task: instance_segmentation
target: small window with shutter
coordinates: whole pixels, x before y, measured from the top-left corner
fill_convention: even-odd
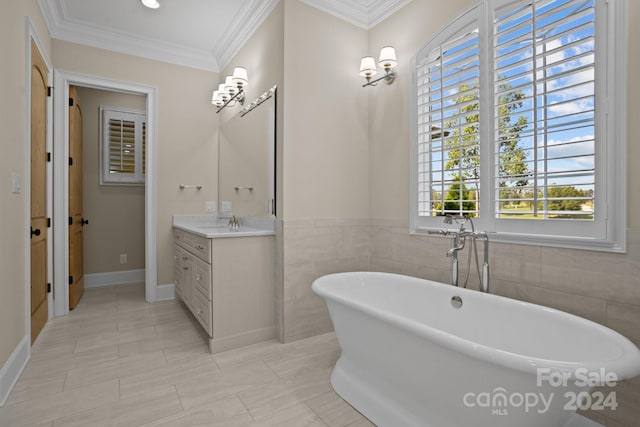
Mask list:
[[[101,107],[101,185],[144,185],[145,175],[146,114],[140,112],[120,110],[107,107]]]

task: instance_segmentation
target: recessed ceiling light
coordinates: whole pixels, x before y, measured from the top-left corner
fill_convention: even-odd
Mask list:
[[[147,7],[152,9],[156,9],[160,7],[160,5],[157,0],[141,0],[142,4]]]

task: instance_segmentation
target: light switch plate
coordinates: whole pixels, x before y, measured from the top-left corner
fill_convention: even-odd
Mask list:
[[[231,215],[232,213],[232,202],[230,201],[222,201],[221,204],[221,209],[223,214]]]
[[[216,201],[205,201],[205,212],[210,213],[215,213],[217,209],[217,205]]]
[[[21,176],[17,173],[13,172],[11,173],[12,185],[12,193],[16,193],[17,194],[21,193]]]

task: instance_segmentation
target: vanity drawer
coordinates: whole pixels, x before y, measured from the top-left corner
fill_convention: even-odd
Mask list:
[[[174,230],[174,234],[175,242],[182,247],[196,255],[205,261],[211,263],[211,244],[210,239],[180,230]]]
[[[193,309],[192,311],[196,318],[207,332],[210,337],[213,337],[212,318],[212,306],[211,301],[206,298],[200,291],[194,291],[192,297]]]
[[[212,299],[211,267],[212,266],[199,259],[195,259],[194,272],[194,283],[196,288],[200,290],[204,296],[206,296],[208,300]]]
[[[192,235],[193,249],[195,254],[208,263],[212,263],[211,256],[211,250],[210,239],[204,237]]]

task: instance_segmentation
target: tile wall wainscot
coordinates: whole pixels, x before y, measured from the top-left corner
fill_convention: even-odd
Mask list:
[[[490,242],[490,262],[491,292],[503,296],[556,308],[603,324],[621,333],[640,346],[640,231],[629,231],[627,253],[621,254]],[[449,240],[439,236],[410,235],[406,221],[381,220],[373,219],[370,223],[370,270],[397,273],[448,283],[450,279],[449,260],[445,255],[449,245]],[[619,405],[616,411],[591,411],[585,415],[608,426],[634,426],[640,418],[640,377],[630,381],[621,382],[615,389]],[[468,248],[460,256],[460,284],[465,280]],[[472,260],[469,287],[477,289],[479,280]],[[480,263],[482,260],[482,245],[478,245]],[[605,395],[612,390],[607,388]]]
[[[311,285],[315,279],[327,274],[350,271],[367,271],[369,267],[370,236],[368,219],[348,219],[342,220],[323,219],[284,221],[283,238],[284,247],[283,300],[284,311],[283,334],[283,341],[288,342],[334,330],[324,300],[312,292]]]
[[[275,301],[275,319],[276,337],[280,342],[284,343],[284,313],[283,302],[284,298],[283,279],[284,270],[283,259],[283,251],[284,247],[283,240],[283,220],[275,219],[275,249],[274,253],[275,271],[274,283],[275,287],[274,291]]]

